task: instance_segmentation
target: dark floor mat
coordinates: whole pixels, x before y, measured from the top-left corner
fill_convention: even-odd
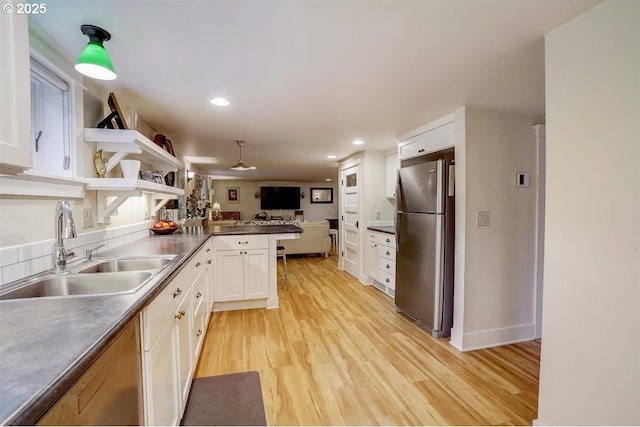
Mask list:
[[[198,426],[206,425],[213,426],[220,426],[224,425],[233,426],[266,426],[266,420],[259,373],[255,371],[251,371],[210,377],[194,378],[184,415],[181,424],[187,426],[191,425]]]

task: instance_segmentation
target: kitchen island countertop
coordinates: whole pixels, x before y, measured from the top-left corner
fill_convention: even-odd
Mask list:
[[[208,228],[197,227],[184,229],[179,233],[146,237],[106,251],[101,251],[96,258],[138,256],[175,255],[169,264],[155,275],[137,292],[127,294],[91,295],[0,300],[0,404],[0,424],[34,424],[66,391],[98,357],[121,331],[166,287],[187,260],[213,235],[270,234],[301,233],[303,229],[293,226],[215,226]],[[70,269],[77,267],[80,260],[70,264]]]

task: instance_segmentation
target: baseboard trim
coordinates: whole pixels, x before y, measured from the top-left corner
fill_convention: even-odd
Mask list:
[[[454,346],[462,351],[470,351],[479,349],[495,347],[520,342],[535,340],[535,323],[530,324],[501,328],[492,329],[463,334],[461,346],[457,339]]]

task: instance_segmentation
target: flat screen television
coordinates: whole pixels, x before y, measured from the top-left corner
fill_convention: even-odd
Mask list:
[[[300,187],[274,186],[262,186],[260,189],[260,206],[262,210],[293,209],[300,209]]]

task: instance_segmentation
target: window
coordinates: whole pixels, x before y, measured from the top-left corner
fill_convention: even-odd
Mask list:
[[[30,86],[31,90],[31,123],[33,172],[56,176],[73,177],[73,172],[71,166],[70,119],[71,115],[70,100],[70,83],[44,64],[32,57],[31,64]]]

